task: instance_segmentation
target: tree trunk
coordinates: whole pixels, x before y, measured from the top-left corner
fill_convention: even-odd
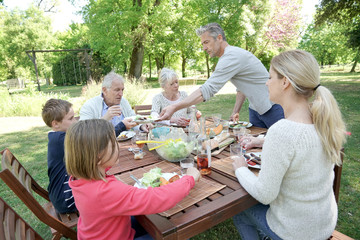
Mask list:
[[[151,59],[151,55],[149,55],[149,79],[151,79],[152,75],[151,76],[152,72]]]
[[[186,66],[186,58],[184,54],[182,54],[182,77],[185,78],[186,76],[186,72],[185,74],[186,68],[185,70]]]
[[[142,73],[142,69],[144,53],[144,46],[142,40],[138,40],[134,45],[134,46],[131,57],[131,62],[129,72],[129,77],[132,78],[138,79],[140,78]]]
[[[165,53],[160,57],[155,57],[155,59],[157,67],[157,71],[159,72],[165,65]]]
[[[206,57],[206,61],[207,71],[207,78],[210,78],[210,71],[209,62],[209,58],[208,54],[205,53]]]
[[[359,53],[360,49],[358,49],[357,54],[356,54],[352,68],[350,72],[355,72],[355,70],[357,63],[359,60]]]

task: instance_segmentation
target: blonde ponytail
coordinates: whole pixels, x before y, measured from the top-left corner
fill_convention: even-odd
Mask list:
[[[321,86],[316,89],[313,102],[312,103],[310,109],[312,116],[313,122],[320,138],[321,139],[324,150],[330,159],[332,163],[335,163],[337,165],[341,165],[340,151],[346,140],[345,135],[346,130],[345,125],[342,119],[341,113],[337,103],[335,99],[331,93],[326,87]]]

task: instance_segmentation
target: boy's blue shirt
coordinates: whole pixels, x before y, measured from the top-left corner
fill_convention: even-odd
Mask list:
[[[58,212],[63,213],[67,213],[77,211],[71,189],[68,184],[69,177],[66,171],[64,155],[64,143],[66,132],[49,132],[48,135],[49,142],[48,143],[48,152],[47,156],[48,170],[49,183],[48,187],[49,197],[55,208]]]

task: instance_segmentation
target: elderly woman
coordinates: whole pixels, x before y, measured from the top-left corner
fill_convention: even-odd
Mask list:
[[[187,93],[183,91],[179,91],[179,87],[178,78],[177,74],[172,70],[167,68],[163,68],[159,75],[159,82],[164,91],[158,94],[153,98],[152,102],[152,106],[151,115],[158,117],[163,108],[170,105],[174,104],[182,100],[187,97]],[[174,113],[170,121],[166,121],[162,122],[170,125],[171,124],[175,124],[181,126],[186,126],[189,122],[189,118],[190,108],[181,109]]]

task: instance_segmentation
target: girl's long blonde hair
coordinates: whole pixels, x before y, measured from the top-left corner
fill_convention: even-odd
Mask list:
[[[310,111],[312,115],[312,119],[323,146],[324,150],[331,161],[337,165],[341,165],[341,159],[340,152],[342,147],[346,140],[346,134],[345,124],[342,118],[337,102],[331,92],[325,87],[320,85],[320,70],[317,62],[313,55],[305,51],[299,50],[290,50],[282,53],[272,59],[271,64],[272,69],[281,77],[286,77],[290,82],[292,86],[299,95],[302,95],[309,99],[310,103]]]
[[[67,130],[65,140],[65,155],[66,169],[69,174],[76,178],[80,178],[90,180],[105,180],[105,176],[102,175],[98,168],[98,164],[108,147],[110,141],[112,148],[112,156],[116,147],[117,147],[114,129],[111,123],[103,119],[91,119],[89,120],[82,120],[73,125]]]

